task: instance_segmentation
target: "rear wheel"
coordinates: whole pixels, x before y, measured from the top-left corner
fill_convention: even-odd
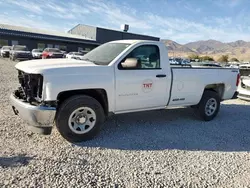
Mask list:
[[[219,111],[220,107],[220,99],[219,95],[215,92],[213,91],[208,90],[204,91],[202,98],[200,102],[196,107],[196,112],[198,116],[202,119],[206,121],[209,121],[215,118],[217,115]]]
[[[104,111],[100,103],[95,99],[91,97],[83,95],[78,95],[72,97],[68,99],[59,107],[56,119],[56,126],[58,130],[63,137],[70,142],[80,142],[92,139],[100,132],[101,125],[104,121],[105,116]]]

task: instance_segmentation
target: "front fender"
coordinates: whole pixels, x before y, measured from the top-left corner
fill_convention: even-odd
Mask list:
[[[114,104],[114,80],[111,74],[110,76],[107,75],[97,75],[93,76],[87,75],[89,76],[79,75],[68,75],[63,77],[59,76],[46,77],[44,78],[43,93],[43,101],[56,101],[59,94],[59,93],[72,90],[94,89],[103,89],[106,91],[110,110],[113,110]]]

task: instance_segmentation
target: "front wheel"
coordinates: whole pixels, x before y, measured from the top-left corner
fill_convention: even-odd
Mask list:
[[[80,142],[92,139],[99,133],[100,129],[105,117],[103,108],[99,102],[95,99],[91,97],[84,95],[77,95],[70,98],[63,102],[63,104],[59,107],[58,112],[56,118],[56,126],[61,135],[69,142]]]
[[[206,121],[209,121],[215,118],[217,115],[219,111],[220,107],[220,99],[219,95],[215,92],[213,91],[207,90],[205,91],[204,92],[202,98],[198,105],[197,104],[196,110],[197,116],[198,114],[200,118]]]

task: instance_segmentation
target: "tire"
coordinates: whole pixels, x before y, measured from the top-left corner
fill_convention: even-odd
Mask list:
[[[196,108],[196,113],[202,120],[207,121],[213,120],[217,115],[220,109],[220,101],[221,101],[219,96],[216,92],[208,90],[205,90],[202,97],[201,101],[199,103]]]
[[[95,99],[89,96],[83,95],[77,95],[71,97],[63,102],[59,107],[56,117],[56,126],[59,132],[63,138],[72,143],[85,141],[93,139],[99,132],[101,128],[102,123],[104,122],[105,116],[103,108],[99,102]],[[82,118],[84,119],[85,123],[79,121]],[[90,126],[86,124],[91,123]],[[87,117],[91,115],[93,117]],[[85,117],[80,117],[84,115]],[[76,126],[78,128],[73,128]],[[74,121],[71,119],[75,119]],[[87,130],[87,132],[83,132]],[[84,110],[81,112],[79,111]]]

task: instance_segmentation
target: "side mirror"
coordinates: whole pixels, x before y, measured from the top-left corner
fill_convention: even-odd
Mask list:
[[[138,62],[137,58],[127,58],[123,63],[122,61],[121,66],[124,68],[137,68],[138,66]]]

